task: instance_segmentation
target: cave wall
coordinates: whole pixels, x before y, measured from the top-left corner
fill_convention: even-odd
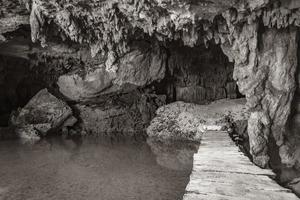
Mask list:
[[[281,161],[286,164],[291,164],[294,160],[290,150],[289,144],[286,140],[286,127],[291,111],[291,103],[293,99],[296,86],[295,76],[297,67],[297,30],[293,27],[280,30],[273,29],[259,30],[259,24],[255,23],[251,25],[245,25],[241,31],[235,34],[239,34],[238,39],[231,45],[223,45],[224,52],[235,61],[234,78],[237,82],[240,92],[246,95],[247,103],[251,113],[248,123],[248,130],[250,145],[250,151],[253,156],[254,162],[261,166],[266,167],[269,162],[270,149],[268,149],[268,145],[273,139],[279,149]]]
[[[207,48],[204,46],[189,47],[181,46],[177,43],[177,44],[170,45],[169,49],[170,53],[168,61],[168,68],[170,72],[170,84],[172,84],[174,88],[175,96],[174,100],[203,104],[216,100],[226,98],[236,98],[240,97],[235,81],[233,79],[233,63],[230,63],[219,46],[212,44]]]
[[[288,122],[298,119],[296,112],[291,107],[297,104],[295,72],[296,74],[298,43],[296,27],[300,27],[300,5],[298,0],[250,0],[240,1],[230,0],[192,1],[184,0],[178,1],[172,0],[160,1],[156,0],[144,1],[134,0],[114,1],[70,1],[22,0],[30,14],[31,38],[33,42],[40,42],[41,46],[49,50],[55,44],[65,44],[74,43],[89,50],[89,59],[93,64],[88,66],[79,62],[77,69],[63,70],[54,79],[59,79],[58,88],[69,99],[81,102],[101,99],[103,95],[108,95],[110,100],[137,90],[159,86],[156,82],[164,82],[167,74],[175,76],[167,78],[167,82],[171,81],[166,90],[169,96],[184,100],[188,97],[194,102],[199,102],[238,95],[234,90],[234,80],[238,84],[239,91],[247,97],[247,105],[251,113],[248,125],[248,130],[250,145],[250,151],[256,164],[263,167],[268,167],[271,154],[270,146],[277,147],[282,163],[293,166],[296,162],[295,145],[291,142],[293,138],[287,129]],[[12,13],[18,16],[27,16],[25,12],[7,12],[12,8],[3,3],[4,8],[0,18],[1,41],[9,39],[5,33],[24,22],[20,19],[14,24],[10,23],[9,18]],[[221,63],[217,59],[209,60],[201,59],[201,55],[211,57],[210,49],[211,43],[219,44],[229,60]],[[169,42],[182,42],[186,47],[168,48]],[[82,57],[81,50],[71,47],[74,56]],[[151,45],[133,45],[133,40]],[[20,8],[20,3],[14,0],[15,7]],[[208,47],[206,51],[198,48],[203,46]],[[154,88],[153,93],[162,89]],[[194,53],[187,47],[193,47]],[[234,63],[233,72],[230,63]],[[72,88],[75,92],[69,93]],[[11,28],[7,30],[4,25]],[[232,72],[233,78],[229,77]]]
[[[42,84],[41,80],[32,77],[30,71],[30,62],[26,59],[10,56],[6,56],[0,55],[0,126],[8,126],[9,117],[12,111],[24,106],[39,90],[43,88],[43,84]]]
[[[296,75],[296,83],[297,87],[292,105],[292,113],[289,119],[288,124],[287,137],[286,137],[289,144],[292,149],[291,152],[295,152],[293,153],[294,161],[296,163],[293,163],[296,169],[300,169],[300,137],[299,133],[300,125],[300,49],[300,41],[298,41],[298,65]],[[299,29],[298,31],[298,39],[299,37]]]

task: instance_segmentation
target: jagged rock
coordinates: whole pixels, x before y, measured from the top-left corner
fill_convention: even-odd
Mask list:
[[[112,86],[113,75],[108,72],[105,70],[105,66],[100,66],[94,71],[88,72],[84,77],[80,76],[76,72],[72,74],[66,74],[59,77],[57,83],[59,87],[60,92],[70,99],[75,100],[82,100],[86,99],[90,97],[90,98],[100,93],[108,88]]]
[[[116,79],[114,80],[114,84],[121,86],[126,84],[130,84],[138,86],[142,86],[149,85],[155,81],[159,81],[163,79],[165,75],[167,60],[167,54],[165,50],[161,48],[158,44],[143,43],[139,42],[136,47],[132,47],[133,51],[126,54],[120,58],[117,64],[118,66],[118,70],[116,75]]]
[[[35,125],[33,125],[29,124],[31,125],[27,125],[20,127],[16,128],[15,131],[16,134],[21,140],[22,141],[26,143],[34,143],[39,140],[41,139],[40,132],[36,129]]]
[[[223,49],[226,54],[235,61],[234,78],[237,82],[240,92],[246,95],[247,103],[251,110],[251,114],[249,119],[248,130],[251,152],[255,163],[265,168],[269,163],[268,146],[270,134],[274,137],[276,144],[280,149],[280,156],[283,163],[291,165],[294,162],[290,153],[288,145],[285,145],[285,139],[287,121],[291,112],[291,103],[293,99],[296,87],[295,82],[295,74],[297,66],[297,48],[296,29],[290,28],[279,31],[273,29],[269,29],[262,33],[262,37],[260,41],[258,35],[258,24],[244,25],[242,32],[236,33],[238,35],[231,47],[223,45]],[[258,42],[262,43],[258,49]]]
[[[220,100],[207,105],[198,105],[189,103],[179,102],[172,103],[159,108],[156,112],[156,117],[152,120],[150,125],[147,129],[147,133],[150,138],[154,138],[160,140],[186,140],[199,142],[201,138],[203,132],[209,130],[219,130],[226,129],[230,127],[226,118],[229,117],[233,120],[231,121],[247,120],[248,114],[246,109],[244,100]]]
[[[7,33],[14,31],[20,27],[20,26],[29,25],[29,13],[19,0],[11,0],[7,1],[1,1],[0,4],[0,42],[7,42],[7,38],[3,35]]]
[[[143,87],[163,78],[164,69],[159,67],[164,59],[165,53],[152,53],[167,48],[169,60],[180,64],[181,59],[175,59],[169,44],[175,41],[194,48],[201,46],[210,47],[212,42],[221,45],[223,51],[228,57],[230,62],[235,62],[233,76],[239,87],[240,92],[245,95],[250,109],[250,116],[248,127],[251,154],[255,163],[263,167],[267,167],[269,160],[269,147],[273,142],[279,149],[279,153],[283,163],[289,165],[296,165],[298,159],[294,154],[297,144],[293,141],[295,137],[286,130],[288,118],[294,120],[294,124],[298,123],[297,115],[291,116],[291,106],[296,88],[295,74],[297,62],[297,31],[295,26],[300,26],[300,8],[299,0],[246,0],[242,1],[230,0],[193,1],[187,0],[162,0],[142,1],[138,0],[108,1],[96,0],[92,1],[40,0],[22,0],[30,12],[30,20],[32,41],[40,41],[43,46],[51,46],[52,39],[62,43],[76,43],[80,46],[90,48],[92,58],[88,61],[84,60],[82,55],[77,56],[77,62],[69,65],[65,68],[65,61],[55,65],[45,77],[51,85],[57,81],[58,76],[64,75],[59,82],[62,92],[71,99],[77,100],[87,96],[96,97],[108,88],[112,91],[120,91],[119,85],[131,84]],[[211,69],[204,72],[205,85],[201,85],[197,76],[184,73],[190,70],[183,70],[183,76],[179,76],[175,89],[170,87],[170,94],[183,100],[202,101],[205,87],[205,99],[216,99],[224,97],[236,97],[234,81],[225,79],[229,74],[213,70],[211,65],[206,65],[203,69]],[[0,26],[0,40],[7,40],[6,34],[11,35],[10,31],[15,30],[28,15],[20,6],[19,1],[1,1]],[[159,44],[160,48],[144,52],[140,54],[131,44],[136,40]],[[105,61],[88,64],[91,60],[99,58],[101,54],[105,55]],[[94,80],[99,74],[106,77],[101,83]],[[78,71],[74,72],[74,68],[84,71],[83,77]],[[190,114],[185,114],[181,117],[191,118]],[[47,69],[47,67],[40,67],[37,71]],[[173,76],[172,67],[167,68]],[[44,59],[43,63],[47,64],[50,60]],[[98,71],[94,69],[102,64]],[[76,48],[74,55],[80,51]],[[38,67],[42,59],[38,59]],[[133,58],[129,63],[127,58]],[[117,85],[117,89],[110,85]],[[107,71],[102,74],[103,68]],[[153,65],[147,63],[153,61]],[[189,64],[187,60],[183,61]]]
[[[85,133],[89,135],[106,136],[104,135],[113,136],[133,136],[144,135],[145,129],[148,125],[150,121],[154,116],[156,109],[160,106],[165,104],[165,100],[164,96],[159,96],[152,94],[142,94],[138,92],[131,92],[120,97],[119,101],[113,102],[113,99],[107,99],[103,105],[92,104],[86,105],[80,104],[76,105],[76,108],[79,112],[79,116],[82,121],[81,125]]]
[[[176,95],[176,100],[194,103],[206,103],[215,100],[236,96],[238,95],[234,87],[235,84],[232,79],[233,67],[233,63],[230,63],[219,46],[211,45],[208,49],[203,46],[191,48],[183,47],[174,44],[169,46],[170,52],[170,57],[168,60],[168,67],[173,78],[172,84],[174,84]]]
[[[9,116],[12,110],[16,110],[19,107],[23,107],[37,92],[43,88],[43,86],[39,84],[38,80],[33,78],[29,77],[30,72],[29,67],[29,62],[24,59],[17,59],[16,57],[4,56],[0,55],[0,59],[0,117],[1,119],[0,126],[8,126]]]
[[[43,89],[36,94],[27,104],[24,108],[22,108],[18,114],[12,118],[12,124],[16,127],[16,131],[21,138],[30,139],[37,139],[41,136],[45,136],[50,131],[54,131],[60,129],[68,119],[72,118],[72,109],[63,101],[58,99],[49,93],[47,89]],[[71,123],[66,125],[71,126]]]
[[[98,66],[94,69],[87,72],[83,77],[77,73],[63,75],[58,79],[58,83],[60,90],[64,95],[73,100],[82,100],[94,97],[94,96],[106,94],[115,92],[119,92],[126,88],[128,89],[128,85],[132,85],[131,89],[135,89],[137,87],[143,87],[152,83],[155,81],[160,81],[165,77],[166,63],[167,56],[165,51],[158,46],[154,46],[145,42],[139,42],[134,45],[131,51],[127,53],[115,63],[117,70],[115,73],[107,70],[104,64]]]

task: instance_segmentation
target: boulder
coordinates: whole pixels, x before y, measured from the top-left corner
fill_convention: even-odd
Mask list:
[[[77,72],[60,76],[57,83],[59,87],[60,92],[66,96],[68,98],[72,100],[80,100],[93,97],[95,95],[112,86],[113,75],[105,70],[105,66],[101,65],[95,69],[88,72],[83,76],[81,75]]]
[[[36,94],[19,112],[16,116],[12,117],[12,125],[16,127],[16,131],[20,138],[24,138],[33,139],[37,139],[41,136],[44,136],[51,131],[59,130],[64,124],[69,118],[73,119],[73,115],[72,110],[65,102],[57,98],[50,93],[49,93],[47,89],[43,89]],[[75,119],[70,121],[73,123],[76,123]],[[72,126],[69,122],[67,126]]]
[[[162,80],[165,76],[167,54],[162,48],[157,45],[153,45],[146,42],[135,42],[130,51],[122,56],[114,63],[116,71],[108,70],[106,64],[102,63],[90,69],[85,70],[84,72],[78,71],[60,76],[57,83],[59,87],[60,92],[70,99],[77,101],[83,101],[87,99],[90,99],[96,96],[126,91],[126,92],[134,90],[138,87],[143,87],[157,81]]]
[[[200,105],[189,103],[180,102],[176,102],[160,107],[156,112],[156,117],[151,121],[150,125],[147,129],[147,133],[150,138],[155,138],[159,140],[181,140],[194,141],[199,142],[204,131],[213,130],[227,130],[232,125],[229,123],[237,121],[247,120],[248,116],[248,112],[245,106],[245,99],[238,99],[232,100],[226,99],[222,99],[207,105]]]
[[[164,104],[165,104],[165,96],[160,96],[153,94],[142,94],[137,91],[135,91],[118,97],[119,99],[108,98],[106,101],[101,104],[92,103],[86,104],[80,104],[74,105],[79,114],[80,119],[80,124],[84,132],[89,135],[98,136],[108,136],[112,137],[117,136],[126,136],[130,137],[140,135],[144,135],[146,127],[148,126],[152,118],[154,117],[156,109]]]

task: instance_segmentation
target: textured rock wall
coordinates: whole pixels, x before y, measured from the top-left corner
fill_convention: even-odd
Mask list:
[[[29,67],[30,63],[26,60],[15,57],[4,56],[0,56],[0,126],[7,126],[11,112],[12,110],[16,109],[20,106],[24,106],[30,99],[32,97],[43,87],[40,80],[32,78],[30,75],[30,69]]]
[[[246,96],[249,109],[251,113],[248,128],[250,144],[250,150],[256,164],[264,167],[268,164],[270,153],[268,146],[274,146],[278,148],[282,163],[293,165],[296,157],[289,141],[290,136],[286,129],[287,121],[291,116],[291,105],[296,88],[295,76],[297,59],[297,40],[295,27],[300,26],[300,4],[298,0],[246,0],[242,1],[228,0],[195,1],[181,0],[120,0],[90,0],[86,1],[74,0],[50,0],[23,0],[30,13],[31,39],[35,42],[39,41],[43,47],[51,47],[55,43],[75,43],[90,49],[90,61],[94,57],[97,61],[89,67],[85,65],[78,67],[78,71],[66,70],[58,75],[65,75],[61,80],[61,91],[67,96],[77,100],[95,93],[92,97],[96,98],[108,89],[117,94],[124,91],[119,88],[120,84],[126,86],[126,92],[148,85],[162,79],[166,70],[163,65],[165,56],[164,51],[170,42],[181,41],[184,45],[192,47],[209,46],[213,42],[220,45],[230,62],[234,62],[233,79],[237,81],[240,92]],[[222,87],[217,86],[216,92],[208,92],[215,98],[224,97],[224,84],[227,92],[227,84],[222,79],[225,75],[220,80]],[[200,82],[192,91],[191,98],[202,99],[204,92]],[[10,24],[7,20],[10,13],[21,13],[8,11],[13,9],[5,2],[2,16],[3,24]],[[151,43],[150,48],[135,47],[132,43],[137,40]],[[17,20],[18,23],[8,27],[14,27],[8,30],[0,26],[1,36],[22,24],[22,20]],[[188,75],[188,79],[180,77],[178,83],[187,80],[192,83],[198,82],[197,77]],[[218,69],[215,74],[219,77],[219,68],[209,65],[212,69]],[[68,86],[76,91],[68,95]],[[181,90],[176,94],[186,95],[186,90]],[[20,8],[20,4],[14,2],[12,7]],[[230,84],[228,89],[233,91],[234,85]],[[190,87],[189,83],[185,82],[183,87]],[[206,74],[212,72],[205,69]],[[226,73],[231,70],[224,68]],[[293,119],[298,119],[296,114]],[[97,81],[99,76],[101,81]]]
[[[294,163],[297,169],[299,169],[300,167],[300,138],[299,134],[300,122],[300,76],[300,64],[299,66],[300,60],[300,52],[299,50],[300,46],[299,46],[298,47],[298,66],[296,76],[296,82],[297,88],[292,105],[292,114],[290,117],[288,125],[288,129],[287,133],[288,133],[287,139],[290,145],[293,149],[294,154],[293,155],[295,163]],[[300,42],[299,40],[298,45]]]
[[[103,57],[96,62],[89,66],[87,66],[79,71],[72,71],[71,73],[65,74],[59,77],[58,82],[59,90],[69,99],[78,101],[83,100],[97,96],[124,91],[133,90],[138,87],[142,87],[149,85],[155,81],[160,81],[165,77],[165,73],[167,61],[167,55],[165,50],[157,45],[144,42],[133,42],[132,46],[130,51],[122,56],[115,64],[117,70],[106,70],[105,63],[105,59],[108,55]]]
[[[14,31],[23,25],[29,25],[29,12],[21,2],[22,1],[17,0],[13,0],[5,1],[5,0],[0,2],[0,43],[6,41],[7,39],[4,35],[5,33]]]
[[[147,93],[143,93],[139,91],[132,91],[132,92],[124,94],[114,98],[109,98],[101,103],[97,102],[91,102],[83,104],[83,103],[75,105],[75,109],[79,114],[80,119],[82,120],[81,127],[83,131],[84,135],[108,136],[112,137],[116,136],[145,137],[145,130],[154,116],[157,109],[161,106],[165,104],[165,97]]]
[[[289,147],[285,140],[286,129],[287,121],[291,112],[291,105],[296,87],[295,76],[297,65],[297,40],[296,36],[297,32],[295,28],[288,28],[281,30],[269,29],[258,32],[259,24],[255,23],[251,25],[245,25],[232,45],[223,45],[224,50],[228,56],[235,60],[234,78],[237,82],[240,91],[247,96],[247,104],[251,112],[250,118],[248,124],[248,132],[250,140],[250,150],[255,162],[261,166],[267,166],[269,160],[268,149],[268,145],[271,139],[275,141],[279,149],[282,162],[288,164],[293,160],[290,154]]]
[[[191,48],[187,47],[180,47],[178,44],[169,46],[170,51],[170,55],[168,62],[170,73],[174,81],[170,81],[175,87],[176,98],[173,100],[197,103],[205,103],[224,98],[237,98],[239,94],[237,90],[236,84],[233,79],[233,63],[229,63],[227,58],[222,51],[220,47],[212,45],[207,49],[204,46]]]

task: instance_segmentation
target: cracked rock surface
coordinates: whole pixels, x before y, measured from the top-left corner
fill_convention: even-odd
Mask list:
[[[78,0],[24,0],[20,1],[2,1],[0,17],[0,37],[2,41],[9,40],[12,32],[18,30],[22,24],[30,24],[31,33],[29,38],[34,42],[39,42],[44,49],[42,54],[38,47],[31,55],[35,55],[38,61],[35,66],[43,65],[49,67],[36,69],[46,73],[49,85],[58,83],[60,91],[69,99],[81,102],[86,97],[94,98],[111,93],[116,94],[113,99],[121,93],[128,94],[137,88],[151,87],[171,73],[168,63],[173,41],[179,43],[178,47],[187,46],[193,48],[201,46],[209,47],[214,43],[220,46],[223,52],[234,66],[232,74],[233,80],[228,80],[228,83],[235,81],[241,94],[245,95],[250,114],[248,125],[248,130],[250,150],[254,162],[261,167],[267,167],[272,157],[273,150],[269,149],[270,143],[279,149],[279,155],[282,163],[289,166],[299,166],[300,159],[297,153],[298,145],[295,139],[299,135],[296,128],[299,122],[299,115],[295,108],[299,101],[299,81],[296,76],[299,71],[298,41],[300,21],[300,4],[298,0],[213,0],[209,1],[179,0],[90,0],[86,1]],[[186,95],[186,90],[177,91],[177,95],[181,96],[202,97],[202,89],[193,85],[191,92]],[[230,96],[225,92],[234,90],[235,85],[225,85],[230,89],[219,87],[217,92],[210,92],[217,98]],[[147,44],[137,47],[135,42]],[[50,71],[50,62],[57,62],[52,64]]]

